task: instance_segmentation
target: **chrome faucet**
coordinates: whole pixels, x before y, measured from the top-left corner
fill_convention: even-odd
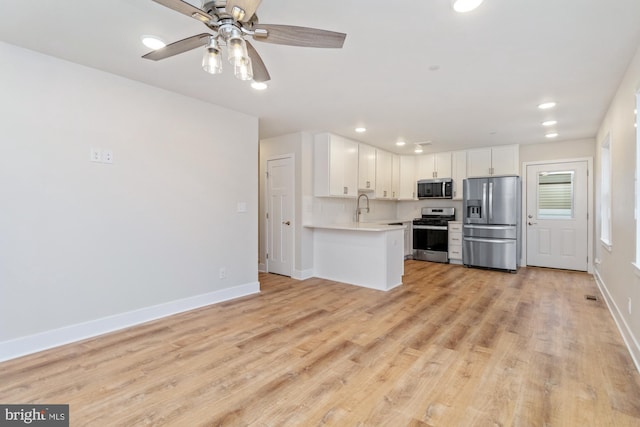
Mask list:
[[[356,210],[356,222],[360,222],[360,218],[361,212],[362,209],[366,209],[366,212],[369,213],[370,211],[369,203],[369,199],[367,195],[363,193],[358,196]],[[366,208],[364,208],[360,207],[360,200],[363,196],[366,200]]]

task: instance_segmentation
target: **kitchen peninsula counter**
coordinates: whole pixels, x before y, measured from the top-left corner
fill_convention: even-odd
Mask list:
[[[305,225],[314,231],[313,243],[314,255],[314,276],[326,279],[379,290],[387,291],[402,284],[402,278],[404,267],[404,225],[388,225],[377,223],[359,223],[353,222],[341,224]]]

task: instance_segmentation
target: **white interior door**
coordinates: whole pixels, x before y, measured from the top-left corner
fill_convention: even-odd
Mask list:
[[[586,271],[588,267],[588,165],[586,160],[573,162],[533,165],[527,165],[526,211],[527,255],[526,265]]]
[[[267,161],[267,186],[268,198],[267,225],[268,229],[267,236],[267,272],[291,276],[293,265],[294,206],[294,176],[293,159],[289,157],[280,159],[271,160]]]

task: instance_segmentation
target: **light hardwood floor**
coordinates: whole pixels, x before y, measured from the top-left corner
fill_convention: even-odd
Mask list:
[[[275,275],[261,274],[262,293],[167,318],[133,328],[0,364],[0,403],[70,403],[71,426],[196,425],[315,426],[640,426],[640,378],[591,275],[527,267],[514,274],[407,260],[404,285],[386,293],[318,279],[298,281]],[[586,293],[600,296],[598,301],[585,300]]]

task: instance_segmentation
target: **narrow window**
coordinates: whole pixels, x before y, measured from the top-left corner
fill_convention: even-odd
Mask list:
[[[611,145],[610,136],[608,133],[601,145],[601,203],[600,207],[601,211],[601,241],[610,249],[612,244],[611,227]]]

